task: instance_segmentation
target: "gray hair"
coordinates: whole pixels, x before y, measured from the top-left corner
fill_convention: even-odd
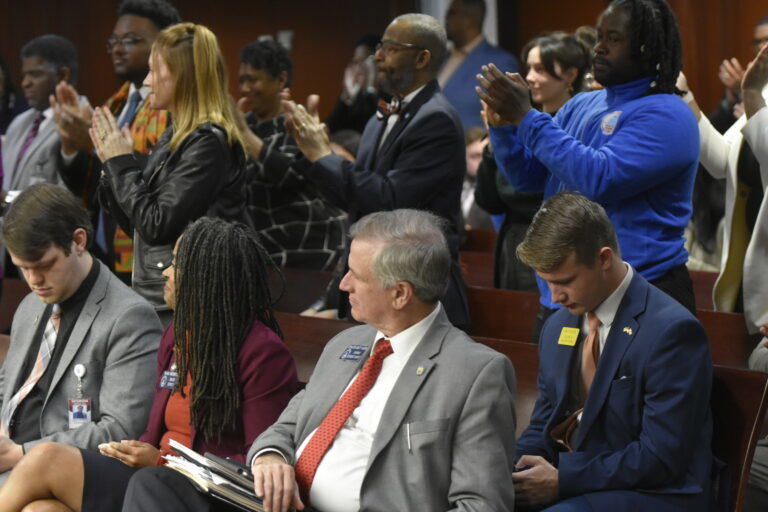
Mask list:
[[[441,23],[435,18],[429,15],[417,13],[410,13],[399,16],[393,20],[393,23],[401,22],[407,24],[410,32],[413,38],[411,42],[429,51],[431,55],[430,69],[436,73],[440,68],[444,62],[447,56],[447,37],[445,29]]]
[[[373,213],[364,217],[351,226],[350,235],[352,239],[381,242],[383,246],[374,255],[372,269],[374,275],[384,288],[388,288],[400,281],[406,281],[412,285],[416,297],[423,303],[432,304],[438,301],[446,291],[451,265],[451,257],[444,234],[445,220],[431,213],[412,209],[399,209]]]

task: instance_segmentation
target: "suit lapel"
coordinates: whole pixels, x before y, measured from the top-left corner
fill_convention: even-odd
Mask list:
[[[579,446],[598,415],[607,397],[608,391],[625,353],[639,330],[637,318],[645,309],[647,300],[647,287],[643,287],[643,279],[636,273],[622,300],[604,346],[604,350],[600,357],[594,380],[586,400],[580,428],[573,449],[578,450]]]
[[[21,386],[23,382],[28,376],[21,373],[24,362],[29,354],[33,340],[44,312],[47,305],[38,300],[31,307],[29,321],[20,326],[15,337],[11,339],[11,346],[4,364],[6,373],[5,377],[6,383],[3,398],[5,404]]]
[[[313,409],[308,422],[309,427],[304,434],[307,435],[319,425],[339,399],[352,379],[360,370],[369,357],[374,339],[375,331],[367,328],[364,335],[349,339],[350,343],[341,348],[340,354],[335,354],[334,367],[331,371],[323,373],[328,377],[321,382],[315,383],[322,391],[318,396],[318,403]],[[341,359],[343,353],[350,345],[365,346],[365,353],[356,361],[348,361]]]
[[[405,108],[401,114],[378,152],[378,158],[387,154],[400,134],[411,120],[416,114],[423,104],[427,102],[435,93],[439,91],[439,86],[436,80],[432,80],[421,90]]]
[[[577,353],[581,346],[578,342],[574,346],[560,344],[555,340],[556,346],[555,359],[552,367],[566,370],[557,372],[556,391],[557,389],[557,400],[555,416],[557,422],[561,421],[564,409],[569,405],[573,382],[572,378],[574,365],[577,359]],[[580,329],[581,327],[580,322],[582,317],[579,315],[569,315],[562,327]],[[559,337],[563,330],[562,329],[554,334]],[[549,343],[549,340],[541,340],[540,343]]]
[[[41,128],[27,150],[18,166],[18,170],[23,169],[30,161],[35,162],[39,157],[37,153],[44,147],[47,146],[47,142],[55,135],[55,129],[54,122],[50,119],[45,127]],[[30,172],[24,173],[16,172],[13,178],[14,189],[23,188],[30,185],[29,180],[32,174]],[[27,183],[22,182],[26,179]]]
[[[99,271],[99,275],[84,305],[68,339],[60,360],[57,366],[46,397],[46,402],[53,392],[69,367],[84,341],[94,320],[101,308],[100,302],[104,299],[107,290],[107,286],[110,270],[103,266]],[[102,264],[94,260],[94,264]]]
[[[381,416],[374,438],[368,461],[369,469],[376,458],[389,443],[396,432],[400,427],[420,388],[428,378],[436,363],[432,359],[439,353],[446,335],[451,327],[443,308],[439,313],[403,368],[391,392]]]

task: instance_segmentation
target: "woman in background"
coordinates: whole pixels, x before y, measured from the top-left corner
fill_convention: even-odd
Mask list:
[[[478,205],[492,214],[506,214],[498,235],[494,267],[494,286],[498,288],[538,292],[533,270],[518,261],[515,250],[524,237],[526,230],[542,201],[542,193],[517,192],[498,170],[489,144],[478,172],[475,198]],[[553,115],[575,94],[582,91],[585,86],[585,77],[591,66],[590,50],[570,34],[556,33],[534,39],[525,46],[521,57],[527,68],[526,79],[530,87],[532,101],[544,112]]]
[[[170,262],[172,245],[189,223],[205,215],[247,223],[245,184],[245,158],[242,135],[238,127],[227,83],[227,74],[216,36],[204,26],[190,23],[182,23],[163,29],[153,44],[149,65],[150,71],[144,84],[152,89],[148,98],[153,108],[170,110],[172,125],[162,136],[146,162],[132,152],[132,139],[127,132],[121,133],[111,113],[105,108],[96,108],[90,134],[98,155],[105,167],[100,187],[100,203],[113,215],[125,232],[134,234],[133,288],[153,304],[165,322],[170,321],[170,311],[164,304],[162,271]]]

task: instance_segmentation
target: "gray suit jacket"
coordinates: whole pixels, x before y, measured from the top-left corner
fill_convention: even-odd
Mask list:
[[[58,173],[58,159],[53,150],[59,139],[53,120],[48,121],[40,130],[22,158],[16,170],[16,161],[31,126],[40,111],[31,108],[16,117],[10,125],[6,133],[2,148],[3,168],[4,172],[3,181],[3,190],[22,190],[35,183],[43,182],[64,185]]]
[[[514,493],[511,478],[515,448],[514,370],[508,358],[471,340],[466,334],[450,325],[445,313],[441,311],[404,368],[386,404],[374,440],[361,490],[361,511],[511,511],[514,507]],[[321,422],[369,356],[376,330],[369,326],[357,326],[344,331],[327,343],[306,389],[294,397],[278,420],[256,440],[248,454],[249,461],[262,449],[277,449],[294,465],[296,449]],[[358,362],[339,359],[346,348],[352,344],[368,346],[366,354]],[[409,452],[406,425],[409,425],[411,448]]]
[[[24,444],[25,452],[41,441],[54,441],[94,450],[98,444],[112,440],[135,439],[144,431],[153,397],[156,366],[156,352],[161,336],[161,326],[152,306],[113,275],[108,268],[94,259],[94,263],[101,265],[99,275],[74,326],[55,373],[39,419],[42,439]],[[21,374],[21,366],[26,357],[46,305],[32,292],[22,301],[13,318],[10,346],[0,373],[0,406],[12,397],[28,376]],[[83,379],[83,396],[92,400],[92,422],[73,430],[68,429],[67,400],[76,397],[77,380],[72,369],[78,364],[83,364],[87,370]]]

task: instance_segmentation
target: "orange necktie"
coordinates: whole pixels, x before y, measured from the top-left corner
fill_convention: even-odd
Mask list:
[[[304,503],[308,503],[311,485],[320,462],[342,427],[346,421],[375,383],[382,367],[385,358],[394,352],[388,339],[381,338],[377,342],[373,353],[366,362],[353,384],[345,391],[320,424],[317,430],[305,447],[295,466],[295,475]]]
[[[600,353],[599,328],[601,323],[597,316],[592,312],[588,312],[587,316],[589,333],[582,346],[581,370],[581,374],[585,400],[593,382]]]

